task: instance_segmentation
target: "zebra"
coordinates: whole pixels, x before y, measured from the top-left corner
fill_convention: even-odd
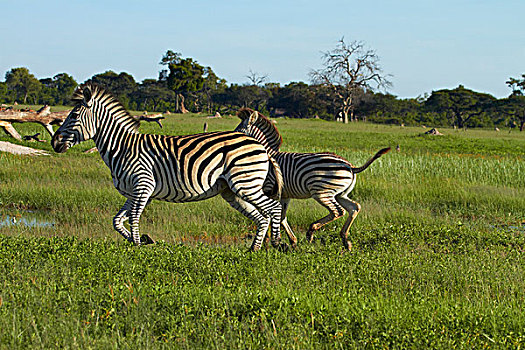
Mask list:
[[[71,98],[75,106],[53,136],[51,143],[55,152],[62,153],[80,142],[93,139],[104,162],[110,169],[115,187],[127,200],[112,220],[114,229],[128,241],[137,245],[153,243],[149,236],[139,234],[139,223],[140,217],[147,204],[153,199],[179,203],[204,200],[220,194],[230,205],[255,223],[257,228],[256,235],[251,246],[252,251],[259,250],[271,222],[272,246],[280,248],[280,229],[281,204],[263,193],[263,183],[270,172],[278,178],[276,189],[282,184],[280,172],[275,161],[271,159],[264,146],[254,139],[242,133],[228,131],[178,136],[143,134],[138,132],[140,121],[129,114],[122,104],[108,91],[92,82],[88,82],[78,87]],[[129,230],[123,225],[129,219]]]
[[[257,139],[267,148],[268,152],[277,162],[281,170],[284,182],[281,194],[281,202],[282,208],[281,223],[287,234],[293,248],[297,246],[297,239],[287,221],[286,214],[291,199],[303,199],[312,198],[328,210],[329,214],[314,222],[310,225],[306,235],[308,241],[312,243],[316,231],[325,225],[343,216],[347,210],[349,215],[340,232],[344,249],[349,251],[353,248],[351,243],[348,239],[349,230],[361,209],[361,205],[347,197],[356,184],[356,174],[365,170],[377,159],[389,151],[390,147],[381,149],[361,167],[355,167],[345,159],[333,153],[292,153],[279,151],[282,141],[281,136],[271,121],[263,115],[248,108],[243,108],[237,114],[241,121],[235,130],[242,132]],[[269,176],[264,186],[266,191],[271,188],[275,177]]]

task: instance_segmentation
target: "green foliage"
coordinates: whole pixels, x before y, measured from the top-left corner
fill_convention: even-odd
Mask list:
[[[42,91],[40,93],[39,98],[39,102],[43,104],[54,105],[69,105],[71,97],[77,85],[78,85],[74,78],[66,73],[61,73],[56,75],[52,78],[40,79],[40,81],[43,85]]]
[[[0,82],[0,102],[5,103],[10,102],[9,92],[7,84],[4,82]]]
[[[430,110],[437,112],[444,112],[450,115],[452,125],[462,128],[466,127],[471,118],[478,116],[488,110],[496,99],[492,96],[487,94],[480,93],[467,89],[461,85],[452,90],[446,89],[432,92],[431,96],[425,101],[425,106]]]
[[[500,110],[505,114],[510,117],[509,124],[512,128],[519,124],[520,131],[523,131],[525,127],[525,96],[517,94],[513,94],[506,99],[500,100]]]
[[[343,108],[350,114],[351,119],[391,125],[424,125],[434,127],[483,128],[505,128],[525,130],[525,101],[523,88],[525,79],[510,78],[506,84],[514,91],[508,98],[497,99],[490,95],[470,90],[460,85],[456,88],[434,91],[431,95],[409,99],[400,99],[388,93],[373,93],[368,87],[351,89],[351,94],[342,94],[351,100],[343,103],[337,89],[324,84],[307,84],[303,82],[292,82],[283,86],[277,83],[255,84],[230,84],[215,74],[211,67],[204,67],[192,58],[183,58],[181,54],[168,50],[159,63],[167,68],[160,71],[158,79],[147,79],[137,83],[129,73],[108,71],[95,75],[89,79],[109,89],[129,109],[156,111],[205,112],[212,115],[215,111],[233,114],[240,108],[249,107],[271,116],[284,116],[303,119],[317,117],[327,120],[334,120],[344,117]],[[14,68],[6,74],[6,82],[0,82],[0,101],[4,103],[25,102],[44,104],[67,105],[77,82],[68,73],[61,73],[51,78],[36,79],[27,68]],[[252,79],[257,83],[257,75]]]
[[[292,82],[275,91],[269,102],[269,106],[274,110],[281,110],[282,114],[295,118],[305,118],[317,115],[327,118],[332,114],[332,108],[329,101],[327,101],[327,97],[331,96],[331,90],[321,85],[308,85],[302,82]]]
[[[167,89],[164,82],[153,79],[145,79],[142,83],[138,84],[137,90],[133,93],[132,98],[136,105],[136,110],[148,110],[157,111],[160,101],[168,101],[173,99],[174,95],[173,91]]]
[[[73,93],[77,85],[78,85],[74,78],[70,76],[66,73],[62,73],[54,76],[53,79],[54,82],[53,87],[57,88],[58,94],[58,98],[55,104],[68,104]]]
[[[521,132],[525,129],[525,74],[523,74],[521,79],[511,78],[507,81],[507,85],[513,90],[512,94],[505,100],[501,100],[501,110],[512,118],[510,122],[511,127],[518,125]]]
[[[28,69],[24,67],[14,68],[7,72],[5,77],[6,81],[7,87],[15,93],[15,98],[20,102],[26,103],[28,98],[29,97],[33,98],[33,102],[36,102],[36,97],[37,93],[42,89],[42,85],[34,75],[30,73]]]
[[[190,107],[194,111],[199,112],[205,109],[210,113],[214,107],[214,102],[213,95],[222,93],[226,87],[226,81],[218,77],[211,68],[202,66],[191,58],[182,58],[181,54],[168,50],[161,60],[160,64],[167,66],[168,70],[161,71],[159,81],[164,82],[168,88],[174,92],[176,97],[175,112],[186,112],[186,105]]]
[[[186,108],[184,104],[184,99],[193,93],[202,89],[205,81],[205,68],[191,58],[182,58],[180,53],[175,53],[168,49],[160,64],[167,65],[169,70],[161,73],[161,77],[164,79],[169,89],[175,92],[176,96],[176,112],[185,112]],[[213,76],[208,74],[209,77]]]
[[[215,106],[214,101],[214,96],[223,92],[227,89],[226,80],[218,77],[209,66],[204,68],[205,77],[202,91],[203,99],[206,103],[206,111],[211,114]]]
[[[186,58],[174,63],[170,63],[169,68],[170,72],[167,79],[168,87],[174,91],[180,93],[188,93],[197,91],[203,88],[204,80],[204,67],[200,65],[191,58]]]
[[[243,107],[252,106],[262,113],[268,113],[267,104],[269,97],[269,92],[265,89],[256,85],[243,85],[233,84],[229,87],[227,87],[221,92],[212,97],[217,104],[227,107],[227,112],[232,112]]]
[[[118,74],[112,71],[106,71],[106,72],[99,74],[94,75],[90,80],[102,86],[112,92],[126,108],[129,108],[130,101],[132,93],[136,90],[137,84],[134,79],[130,74],[123,72]]]
[[[505,83],[511,88],[512,88],[514,96],[515,95],[524,95],[525,93],[525,74],[522,74],[521,79],[519,78],[509,78],[509,80]]]

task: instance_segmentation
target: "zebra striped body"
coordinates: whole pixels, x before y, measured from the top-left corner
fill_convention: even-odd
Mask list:
[[[321,192],[327,193],[333,193],[334,196],[349,188],[352,190],[355,184],[355,177],[353,173],[351,164],[342,158],[330,153],[300,153],[278,152],[272,155],[279,165],[281,169],[283,176],[282,198],[307,199]],[[274,177],[269,177],[266,186],[269,186],[268,182],[276,180]]]
[[[147,180],[151,187],[151,193],[150,198],[164,201],[181,203],[201,200],[213,197],[221,193],[224,188],[224,183],[218,180],[234,180],[236,176],[242,177],[245,173],[224,174],[227,163],[231,168],[242,167],[246,164],[251,164],[251,156],[256,161],[260,161],[260,157],[265,155],[266,151],[253,140],[240,133],[222,132],[180,136],[151,135],[138,133],[128,135],[125,142],[130,143],[130,149],[121,157],[117,157],[111,152],[104,152],[103,148],[99,150],[104,161],[111,171],[115,187],[121,194],[128,198],[132,197],[135,191],[136,178],[140,177],[143,181]],[[255,169],[250,173],[259,175],[249,177],[250,181],[254,181],[252,185],[262,184],[268,170],[268,165]],[[200,158],[205,154],[205,160]]]
[[[140,216],[146,205],[153,199],[179,203],[203,200],[221,194],[231,206],[256,223],[257,232],[251,250],[259,249],[272,219],[272,245],[278,246],[280,237],[279,230],[281,207],[279,203],[263,194],[262,186],[273,165],[265,147],[252,138],[238,132],[220,132],[180,136],[151,135],[138,133],[138,120],[129,115],[118,101],[106,91],[96,85],[88,83],[77,90],[73,98],[77,104],[53,137],[52,144],[55,152],[64,152],[73,145],[92,138],[103,160],[111,172],[115,188],[128,199],[113,220],[114,228],[129,241],[140,244],[139,223]],[[130,222],[129,232],[123,225],[128,218]],[[274,169],[278,177],[280,172]]]
[[[283,178],[281,201],[283,212],[281,216],[283,226],[293,246],[296,245],[297,240],[286,219],[286,212],[291,199],[302,199],[313,198],[328,210],[329,214],[311,224],[307,232],[307,239],[312,242],[314,232],[330,222],[344,215],[346,210],[350,214],[343,227],[340,234],[345,249],[351,250],[351,244],[348,238],[348,232],[361,207],[358,203],[348,198],[356,183],[356,174],[364,170],[376,159],[391,149],[389,148],[381,149],[361,167],[354,167],[346,159],[331,153],[294,153],[280,152],[279,149],[282,143],[282,139],[275,127],[267,118],[250,109],[243,109],[238,114],[242,121],[234,131],[240,131],[255,138],[263,144],[279,165]],[[274,185],[275,177],[269,176],[264,186],[266,192]]]

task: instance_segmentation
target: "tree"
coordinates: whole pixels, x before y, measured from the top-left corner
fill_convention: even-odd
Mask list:
[[[504,113],[510,116],[518,121],[520,131],[523,131],[525,127],[525,74],[522,74],[522,79],[510,78],[506,83],[512,90],[511,94],[508,98],[501,100],[502,104],[500,110]],[[513,119],[511,122],[515,122]]]
[[[137,109],[146,109],[150,101],[153,103],[153,111],[156,111],[160,101],[167,101],[171,100],[174,96],[173,91],[169,90],[166,86],[164,82],[153,79],[145,79],[138,85],[138,89],[132,94],[133,99],[137,104]]]
[[[40,103],[51,104],[58,104],[65,105],[69,104],[70,100],[75,88],[78,84],[71,76],[66,73],[60,73],[51,78],[39,79],[43,87],[39,95],[39,99]]]
[[[371,121],[388,124],[413,124],[417,121],[415,119],[421,114],[420,107],[420,103],[415,99],[399,99],[395,96],[390,94],[376,93],[370,93],[365,94],[356,108],[356,114]]]
[[[296,118],[303,118],[312,117],[315,115],[327,115],[327,103],[331,98],[326,98],[330,91],[326,91],[326,88],[321,86],[312,86],[302,82],[292,82],[278,89],[273,95],[268,104],[271,109],[285,115]]]
[[[58,103],[65,105],[70,103],[71,96],[72,96],[74,91],[78,84],[73,77],[65,73],[58,73],[53,78],[53,84],[57,91]]]
[[[16,101],[23,97],[23,103],[26,104],[29,96],[37,97],[36,96],[42,87],[42,85],[38,79],[34,75],[30,73],[28,69],[24,67],[20,67],[18,68],[14,68],[7,72],[5,77],[8,88],[14,91]]]
[[[518,95],[523,96],[525,93],[525,74],[522,74],[522,78],[521,79],[513,78],[512,77],[505,83],[513,90],[512,93],[514,95]]]
[[[525,129],[525,96],[515,94],[511,94],[509,97],[502,99],[498,100],[498,111],[511,118],[507,120],[509,126],[514,127],[519,124],[519,130],[522,131]]]
[[[493,104],[496,99],[491,95],[477,92],[467,89],[460,84],[457,88],[451,90],[447,89],[433,91],[429,98],[425,102],[425,106],[432,111],[439,113],[446,113],[450,120],[452,125],[462,128],[466,128],[468,123],[473,117],[478,116],[492,108]]]
[[[9,92],[7,84],[4,82],[0,82],[0,102],[5,103],[5,102],[9,102]]]
[[[205,75],[202,91],[205,101],[208,114],[212,112],[213,104],[213,96],[220,93],[224,92],[227,87],[225,79],[222,79],[217,76],[210,67],[205,67],[204,71]]]
[[[268,76],[267,74],[262,75],[258,73],[253,71],[250,68],[249,73],[246,77],[248,78],[249,82],[248,86],[249,85],[259,86],[261,85],[267,80]]]
[[[175,53],[169,49],[161,60],[160,64],[168,66],[169,71],[161,71],[161,78],[166,80],[168,88],[174,91],[176,95],[176,112],[184,113],[188,112],[184,104],[185,99],[190,94],[202,89],[205,81],[205,68],[191,58],[182,58],[180,53]]]
[[[118,99],[127,109],[129,106],[130,99],[132,94],[137,88],[137,84],[132,75],[125,72],[122,72],[118,74],[115,72],[110,70],[103,73],[96,74],[89,80],[100,85],[107,89],[118,98]]]
[[[317,84],[321,84],[331,88],[337,98],[337,102],[345,123],[348,123],[348,116],[350,113],[350,119],[354,121],[355,100],[358,94],[376,89],[386,88],[392,85],[387,79],[388,76],[384,75],[379,65],[379,58],[373,50],[365,48],[364,42],[354,41],[347,44],[342,37],[339,41],[335,49],[325,52],[322,57],[323,63],[323,68],[316,70],[312,70],[310,74],[312,81]]]
[[[42,85],[42,87],[38,95],[38,102],[44,104],[50,105],[54,105],[58,104],[57,100],[58,100],[57,92],[55,86],[54,88],[54,83],[52,78],[44,78],[39,80]]]

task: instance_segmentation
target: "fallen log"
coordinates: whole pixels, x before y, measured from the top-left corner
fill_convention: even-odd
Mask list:
[[[17,110],[10,108],[0,110],[0,127],[2,127],[7,134],[18,140],[22,140],[22,138],[13,126],[12,123],[18,123],[31,122],[41,124],[48,132],[52,137],[54,133],[52,125],[62,123],[69,113],[69,111],[55,112],[50,112],[50,106],[44,105],[41,109],[35,112],[30,110]]]
[[[69,110],[58,112],[51,112],[50,107],[51,106],[45,105],[36,112],[28,109],[20,110],[16,110],[11,107],[3,108],[0,109],[0,125],[7,134],[18,140],[22,140],[24,139],[11,124],[15,123],[20,123],[31,122],[41,124],[48,132],[52,137],[54,134],[53,125],[59,125],[66,119],[70,112]],[[162,128],[161,120],[166,118],[160,113],[152,115],[142,115],[136,118],[140,121],[155,122]]]
[[[163,125],[161,124],[161,120],[166,118],[162,116],[162,113],[160,113],[153,115],[149,115],[145,114],[138,117],[137,117],[139,121],[154,122],[155,122],[161,127],[159,128],[163,128]]]
[[[6,152],[18,155],[33,155],[31,156],[40,155],[49,155],[49,153],[45,151],[19,145],[18,145],[3,141],[0,141],[0,151],[2,152]]]

